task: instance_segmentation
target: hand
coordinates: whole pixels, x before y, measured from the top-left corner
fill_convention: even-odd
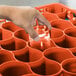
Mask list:
[[[36,10],[36,9],[29,6],[13,6],[1,5],[0,8],[0,18],[3,17],[1,18],[5,18],[9,20],[10,20],[18,26],[24,28],[24,30],[28,32],[31,37],[32,38],[36,41],[40,40],[39,39],[39,36],[38,35],[35,31],[33,27],[33,25],[36,25],[36,20],[35,19],[39,20],[37,21],[47,26],[50,31],[51,29],[51,25],[46,19],[43,15],[39,14],[41,13]]]

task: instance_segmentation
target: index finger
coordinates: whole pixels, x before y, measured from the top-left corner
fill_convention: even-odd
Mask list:
[[[47,26],[50,31],[51,29],[51,25],[49,21],[42,15],[41,14],[38,10],[36,13],[36,17],[38,20],[38,21]]]

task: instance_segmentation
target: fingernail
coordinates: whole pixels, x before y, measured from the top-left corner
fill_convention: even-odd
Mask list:
[[[38,36],[34,38],[35,41],[39,41],[40,40],[39,36]]]

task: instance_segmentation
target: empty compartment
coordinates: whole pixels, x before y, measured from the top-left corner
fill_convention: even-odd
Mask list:
[[[74,56],[70,50],[63,48],[56,47],[52,48],[49,48],[44,51],[44,56],[48,58],[49,59],[54,60],[60,63],[64,60],[69,58],[73,58]]]
[[[16,37],[22,39],[26,41],[29,41],[29,34],[28,34],[23,30],[19,30],[15,32],[14,35]]]
[[[60,47],[68,49],[72,52],[75,57],[76,55],[76,46],[74,40],[73,42],[68,38],[66,36],[65,40],[62,41],[58,43],[55,44],[59,47]]]
[[[9,51],[16,52],[18,51],[16,50],[21,51],[26,47],[26,42],[23,40],[17,38],[13,38],[8,41],[6,41],[2,44],[1,45],[2,48]]]
[[[44,11],[42,15],[49,21],[52,21],[58,19],[59,19],[57,15],[51,13],[45,12]]]
[[[54,42],[50,39],[40,39],[42,40],[35,42],[37,41],[33,41],[29,43],[29,46],[33,48],[37,49],[43,52],[44,50],[50,47],[55,47],[56,46]]]
[[[62,65],[63,71],[63,76],[76,76],[76,58],[69,58],[71,59],[67,59],[63,61],[61,65]]]
[[[20,61],[25,62],[31,63],[36,61],[42,58],[43,56],[42,52],[36,49],[30,47],[26,47],[24,50],[17,53],[15,53],[15,58]]]
[[[52,27],[57,28],[63,30],[70,27],[73,27],[73,24],[69,21],[61,20],[63,19],[59,19],[51,22]]]
[[[50,13],[56,14],[57,16],[63,19],[66,17],[66,13],[67,9],[60,4],[53,4],[45,8],[45,12],[46,11]]]
[[[63,41],[65,39],[65,35],[63,31],[59,29],[51,28],[53,29],[49,32],[50,34],[51,39],[52,38],[55,43],[57,43]]]
[[[65,33],[68,37],[73,39],[76,38],[76,27],[72,27],[68,28],[64,31]]]
[[[2,63],[15,60],[15,59],[12,53],[8,51],[4,50],[0,50],[0,64],[2,64]]]
[[[64,37],[66,38],[62,41],[58,43],[55,44],[58,45],[60,47],[71,49],[76,48],[75,42],[73,41],[72,43],[71,40],[66,37]]]
[[[69,28],[64,31],[66,36],[66,38],[69,44],[69,47],[75,47],[72,49],[71,50],[75,56],[76,54],[76,27],[72,27],[70,28]]]
[[[5,22],[7,23],[3,23],[2,26],[3,28],[11,31],[14,32],[20,29],[22,29],[13,23],[11,22]]]
[[[20,76],[26,74],[30,74],[32,72],[29,65],[22,62],[12,61],[8,61],[10,62],[7,62],[1,65],[0,68],[0,73],[4,76]]]
[[[59,76],[62,70],[60,64],[54,61],[44,58],[43,58],[38,61],[34,63],[30,64],[31,68],[34,73],[38,74],[38,76],[41,75],[46,76],[44,75],[49,76]]]
[[[12,33],[9,31],[4,29],[0,29],[0,43],[2,43],[4,41],[8,40],[12,38]]]

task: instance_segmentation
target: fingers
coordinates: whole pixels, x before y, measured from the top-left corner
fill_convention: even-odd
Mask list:
[[[36,20],[34,16],[31,22],[31,25],[34,26],[36,25]]]
[[[26,25],[28,26],[23,27],[25,31],[27,31],[33,40],[38,41],[40,40],[39,36],[31,25]]]
[[[47,19],[42,15],[41,16],[40,12],[37,11],[36,16],[39,22],[42,23],[47,26],[50,31],[51,29],[51,25]]]

